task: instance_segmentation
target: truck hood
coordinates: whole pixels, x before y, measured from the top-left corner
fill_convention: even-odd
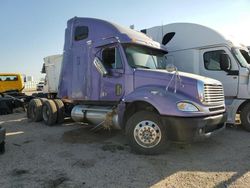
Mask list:
[[[175,83],[175,73],[170,73],[165,70],[158,70],[140,69],[136,69],[134,73],[134,89],[141,87],[154,86],[164,87],[166,88],[169,84],[168,91],[173,92],[176,88],[176,93],[184,94],[190,98],[188,99],[194,99],[192,100],[196,101],[200,98],[199,97],[197,86],[198,81],[200,81],[204,83],[205,84],[212,84],[221,85],[221,82],[218,81],[213,79],[197,75],[192,74],[190,73],[178,72],[180,80],[178,77]]]

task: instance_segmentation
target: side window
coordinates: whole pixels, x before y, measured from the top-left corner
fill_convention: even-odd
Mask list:
[[[121,57],[118,49],[114,47],[109,47],[111,48],[107,48],[102,51],[102,60],[104,65],[106,69],[122,69],[123,67]]]
[[[247,62],[249,65],[250,63],[250,53],[248,53],[248,52],[244,50],[240,50],[241,53]]]
[[[11,76],[0,76],[0,81],[17,81],[18,79],[18,77],[17,76],[13,76],[9,75]]]
[[[88,36],[89,30],[87,26],[78,26],[80,27],[76,27],[75,30],[74,37],[75,41],[79,41],[87,38]]]
[[[175,33],[176,32],[172,32],[168,33],[163,37],[162,44],[165,45],[174,37]]]
[[[205,52],[203,56],[204,60],[204,65],[206,69],[211,70],[222,70],[220,64],[220,58],[221,54],[225,54],[226,52],[223,50],[219,50],[215,51]]]

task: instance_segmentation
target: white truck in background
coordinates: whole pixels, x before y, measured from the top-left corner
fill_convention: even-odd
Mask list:
[[[210,28],[201,25],[189,23],[174,23],[172,24],[164,25],[142,30],[141,31],[151,37],[152,39],[165,45],[169,52],[167,56],[169,63],[174,64],[178,69],[178,70],[196,74],[217,79],[223,83],[227,109],[228,116],[227,123],[235,123],[236,114],[240,114],[241,123],[246,130],[250,131],[250,62],[249,49],[245,46],[227,38],[222,34]],[[213,98],[217,97],[215,94]]]
[[[44,62],[42,70],[42,73],[46,73],[45,78],[44,86],[43,89],[43,93],[48,93],[51,95],[56,95],[58,91],[59,78],[61,69],[61,67],[63,56],[62,54],[57,54],[59,55],[52,55],[44,58]]]

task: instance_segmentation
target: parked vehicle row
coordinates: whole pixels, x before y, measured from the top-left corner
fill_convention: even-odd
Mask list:
[[[97,19],[74,17],[68,21],[65,33],[64,55],[56,55],[45,57],[42,72],[46,74],[44,82],[37,85],[37,89],[44,92],[28,97],[21,93],[21,86],[13,91],[8,89],[1,93],[0,100],[0,112],[6,112],[6,106],[11,109],[14,101],[27,108],[27,117],[34,121],[42,121],[49,126],[62,123],[65,117],[70,117],[77,122],[82,122],[91,126],[93,130],[114,128],[125,131],[131,147],[135,152],[143,154],[157,154],[165,150],[169,142],[188,143],[213,136],[224,129],[226,123],[235,123],[236,114],[240,114],[242,124],[246,130],[250,131],[250,114],[249,65],[250,61],[249,50],[244,46],[234,41],[230,41],[226,37],[210,28],[195,24],[183,23],[165,25],[142,30],[143,33],[106,21]],[[17,73],[16,79],[6,79],[12,75],[2,75],[0,89],[7,87],[8,83],[20,84],[20,80]],[[6,132],[0,129],[0,144],[5,142],[1,138],[1,133]]]

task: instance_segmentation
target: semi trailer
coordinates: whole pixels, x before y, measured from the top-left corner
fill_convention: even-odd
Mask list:
[[[45,80],[43,89],[43,93],[51,96],[50,97],[55,98],[58,92],[59,79],[61,68],[63,56],[62,54],[56,54],[58,55],[53,55],[45,57],[44,60],[43,67],[41,72],[45,74]]]
[[[152,27],[141,31],[149,36],[154,40],[159,42],[167,47],[169,53],[166,56],[168,60],[168,63],[173,64],[181,71],[192,73],[213,78],[220,81],[223,85],[224,89],[226,106],[228,116],[227,123],[235,124],[236,114],[240,114],[241,123],[246,130],[250,131],[250,64],[249,66],[250,60],[249,51],[246,46],[238,42],[234,38],[227,37],[211,28],[202,25],[190,23],[175,23],[167,25]]]
[[[95,128],[102,127],[108,129],[112,128],[124,130],[129,141],[131,147],[135,152],[143,154],[155,154],[164,151],[167,143],[171,141],[185,143],[210,137],[224,129],[226,117],[223,85],[217,80],[188,73],[179,72],[173,67],[165,68],[166,62],[165,56],[167,52],[166,48],[140,32],[106,21],[92,18],[82,18],[74,17],[67,22],[67,27],[65,31],[65,39],[63,56],[60,67],[59,81],[56,95],[48,95],[48,98],[37,98],[30,101],[27,116],[33,121],[42,121],[49,126],[63,122],[65,116],[71,117],[74,121],[87,123]]]

